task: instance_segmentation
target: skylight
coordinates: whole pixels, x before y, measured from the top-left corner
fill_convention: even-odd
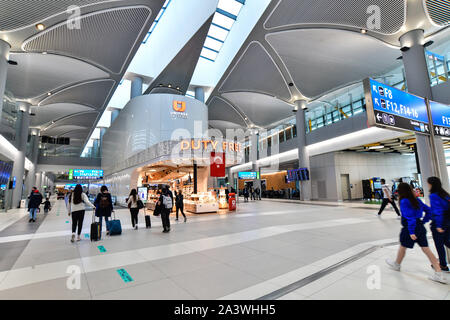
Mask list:
[[[201,54],[201,58],[214,62],[216,59],[227,37],[239,14],[246,0],[220,0],[211,26]]]
[[[158,14],[155,20],[151,26],[145,38],[142,43],[145,44],[146,44],[148,40],[163,16],[168,6],[172,0],[166,0],[162,8]]]

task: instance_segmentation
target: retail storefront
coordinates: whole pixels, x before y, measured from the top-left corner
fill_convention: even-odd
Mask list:
[[[222,208],[227,208],[225,189],[214,189],[218,182],[214,180],[225,176],[225,169],[241,162],[243,155],[243,148],[240,143],[222,138],[220,132],[208,130],[207,108],[205,104],[197,100],[186,97],[168,94],[153,94],[134,98],[126,106],[104,136],[102,167],[105,171],[105,184],[109,186],[112,194],[117,196],[118,203],[124,205],[131,189],[135,187],[149,210],[154,209],[158,191],[168,186],[173,191],[183,192],[185,202],[185,210],[194,213],[218,212]]]

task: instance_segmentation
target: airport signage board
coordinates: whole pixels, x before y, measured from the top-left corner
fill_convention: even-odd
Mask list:
[[[243,180],[256,180],[260,179],[259,172],[239,172],[238,175],[238,179]]]
[[[430,123],[428,115],[426,100],[422,98],[383,84],[372,79],[365,79],[364,84],[367,110],[369,125],[374,126],[380,126],[394,129],[411,131],[424,134],[430,134]]]
[[[103,170],[92,170],[78,169],[74,169],[73,172],[73,178],[76,179],[98,179],[102,178],[104,173]]]
[[[433,126],[434,134],[437,136],[447,137],[450,138],[450,106],[432,101],[429,101],[430,106],[430,110]]]

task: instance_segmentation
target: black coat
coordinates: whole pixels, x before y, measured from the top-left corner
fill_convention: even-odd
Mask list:
[[[179,194],[177,194],[175,202],[176,207],[181,208],[183,208],[184,204],[183,202],[184,196]]]
[[[39,208],[41,204],[43,199],[42,195],[38,192],[39,193],[34,193],[34,192],[29,196],[28,209],[30,209]]]
[[[113,210],[112,198],[110,193],[99,193],[96,198],[94,202],[94,206],[96,207],[96,211],[95,213],[96,217],[111,217],[111,214],[114,209]],[[106,208],[100,208],[100,201],[101,197],[107,197],[109,202],[109,206]]]

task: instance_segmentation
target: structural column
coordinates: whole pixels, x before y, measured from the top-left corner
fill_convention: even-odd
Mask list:
[[[195,90],[195,99],[196,99],[204,103],[205,101],[205,95],[204,88],[202,87],[196,87]]]
[[[307,106],[307,100],[300,100],[295,102],[297,107],[296,118],[297,136],[298,144],[298,148],[299,168],[307,168],[310,172],[310,163],[309,154],[307,149],[306,136],[306,121],[305,117]],[[300,200],[305,201],[311,200],[311,180],[300,182]]]
[[[118,116],[120,112],[120,109],[114,108],[110,108],[111,112],[111,126],[115,120]]]
[[[101,152],[103,148],[103,138],[107,130],[107,128],[105,127],[100,127],[100,131],[99,148],[99,157],[103,156],[102,155],[102,152]]]
[[[3,98],[5,90],[6,84],[8,65],[10,46],[8,43],[3,40],[0,39],[0,121],[2,116]]]
[[[416,29],[405,34],[400,38],[400,42],[403,49],[402,54],[409,94],[410,93],[429,99],[433,99],[424,45],[424,30]],[[449,189],[449,181],[441,137],[435,137],[434,140],[429,136],[420,134],[416,134],[417,146],[417,150],[421,172],[421,178],[426,198],[428,195],[427,178],[431,176],[439,176],[443,183],[444,188]],[[432,143],[436,147],[434,149]]]
[[[99,156],[99,152],[100,140],[98,139],[93,139],[92,156],[93,158],[97,158]]]
[[[30,161],[32,162],[33,166],[32,170],[29,171],[27,176],[26,183],[25,195],[28,195],[31,191],[31,189],[35,186],[36,180],[36,176],[37,164],[39,148],[39,130],[37,129],[32,129],[31,132],[31,138],[30,145],[31,149],[30,156]]]
[[[31,104],[24,102],[19,103],[20,117],[20,123],[17,124],[20,126],[20,134],[17,138],[16,136],[18,153],[16,158],[14,162],[13,168],[12,177],[16,179],[16,184],[13,193],[12,204],[12,208],[18,208],[23,194],[23,188],[25,165],[25,159],[27,144],[29,128],[30,120],[30,110]]]
[[[38,172],[37,174],[36,172],[36,179],[35,186],[39,189],[41,188],[42,182],[42,176],[43,176],[42,172]]]
[[[141,96],[143,91],[143,79],[140,77],[135,76],[131,82],[131,91],[130,98],[132,99],[136,97]]]

